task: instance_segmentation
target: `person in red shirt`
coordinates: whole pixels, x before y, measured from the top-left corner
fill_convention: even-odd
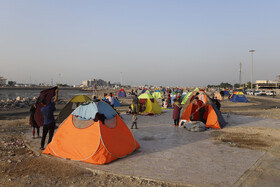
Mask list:
[[[195,98],[193,104],[193,105],[197,107],[196,111],[194,112],[199,112],[199,121],[204,122],[202,123],[206,124],[206,120],[203,118],[205,111],[205,106],[206,106],[204,102],[198,99],[200,98],[196,97]]]

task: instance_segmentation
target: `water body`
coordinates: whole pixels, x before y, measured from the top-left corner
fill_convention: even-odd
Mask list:
[[[8,99],[6,98],[14,99],[19,96],[22,97],[26,97],[31,98],[40,96],[39,95],[41,90],[34,90],[22,89],[24,90],[19,89],[17,90],[1,89],[0,92],[0,100],[3,99]],[[72,90],[62,90],[60,89],[58,94],[59,98],[63,99],[64,98],[71,98],[75,96],[76,95],[88,95],[92,93],[93,92],[88,91]]]

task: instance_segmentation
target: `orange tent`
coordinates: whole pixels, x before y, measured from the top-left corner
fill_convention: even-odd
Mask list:
[[[53,138],[46,148],[42,153],[50,154],[55,156],[73,160],[86,162],[96,164],[104,164],[125,156],[131,153],[140,147],[127,126],[111,107],[106,102],[101,101],[97,103],[92,102],[88,104],[79,106],[61,125],[58,129]],[[106,119],[102,118],[103,114]]]
[[[193,116],[194,120],[198,120],[199,118],[199,113],[197,112],[195,112],[197,108],[198,107],[194,106],[191,100],[196,93],[198,92],[199,94],[198,96],[200,100],[201,100],[205,103],[206,107],[206,110],[204,114],[204,119],[206,119],[206,122],[205,127],[219,129],[223,128],[226,124],[224,119],[222,115],[213,102],[206,93],[202,91],[198,91],[196,92],[194,91],[189,97],[183,108],[183,112],[182,115],[181,120],[185,120],[190,121],[190,118],[192,114],[194,114]]]

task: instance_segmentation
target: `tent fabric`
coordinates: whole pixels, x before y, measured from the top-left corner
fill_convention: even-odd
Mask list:
[[[116,116],[116,111],[111,107],[109,108],[107,107],[109,105],[104,102],[99,102],[98,101],[97,106],[95,102],[91,102],[91,103],[83,105],[80,106],[82,107],[78,107],[72,114],[82,120],[90,120],[95,118],[97,112],[98,112],[105,115],[106,119],[110,119]]]
[[[224,91],[223,89],[224,92],[225,97],[226,96],[230,95],[229,91],[226,89]]]
[[[193,92],[188,92],[184,97],[182,100],[181,104],[185,104],[187,101],[189,97],[192,93]]]
[[[223,128],[226,124],[226,123],[223,117],[220,112],[217,108],[216,106],[205,92],[199,91],[198,90],[200,98],[202,94],[203,97],[205,102],[206,107],[206,110],[204,114],[204,119],[206,119],[206,122],[205,127],[219,129]],[[191,95],[190,95],[188,99],[185,103],[183,107],[183,110],[181,120],[185,120],[188,121],[192,120],[190,118],[193,113],[193,120],[196,120],[196,122],[199,118],[199,113],[197,112],[195,112],[197,108],[198,107],[194,106],[192,102],[190,101],[193,95],[194,96],[197,92],[198,91],[193,91]]]
[[[51,141],[43,152],[45,154],[50,154],[54,156],[73,160],[86,162],[96,164],[104,164],[109,163],[116,159],[124,157],[131,153],[141,146],[139,144],[135,139],[127,126],[117,114],[112,118],[115,124],[112,128],[110,124],[107,125],[107,119],[104,124],[100,120],[96,122],[92,120],[88,121],[90,125],[85,128],[77,128],[74,122],[75,114],[82,117],[88,117],[88,112],[79,108],[81,108],[100,113],[105,112],[104,115],[112,115],[111,106],[102,101],[97,103],[93,102],[87,105],[80,105],[60,126]]]
[[[124,89],[120,89],[117,94],[119,98],[120,97],[126,97],[126,93]]]
[[[214,92],[214,98],[215,98],[220,101],[224,100],[223,99],[220,93],[216,92],[215,94]]]
[[[55,96],[55,90],[58,88],[56,87],[51,87],[53,88],[46,89],[40,92],[40,94],[38,98],[37,97],[36,105],[36,109],[34,114],[34,118],[38,126],[43,126],[44,118],[42,114],[41,109],[42,108],[44,107],[42,103],[40,102],[44,99],[46,100],[47,104],[49,104],[54,96]]]
[[[141,113],[143,114],[158,114],[162,113],[162,110],[160,106],[156,100],[151,94],[147,93],[145,93],[141,94],[138,98],[140,103],[145,103],[145,111]]]
[[[78,96],[74,96],[64,107],[60,112],[56,121],[59,123],[62,123],[76,108],[83,103],[88,102],[86,101],[90,101],[90,98],[88,96],[84,95],[76,95]]]
[[[231,96],[230,101],[233,102],[249,102],[244,94],[245,93],[239,92],[234,92]]]
[[[159,90],[155,90],[155,91],[152,96],[155,98],[162,98],[162,95],[160,91]]]

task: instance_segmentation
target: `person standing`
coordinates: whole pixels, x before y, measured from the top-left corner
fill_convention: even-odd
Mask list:
[[[178,105],[180,105],[178,101],[176,99],[174,102],[173,110],[173,114],[174,126],[179,126],[179,122],[180,114],[181,107]]]
[[[41,150],[44,150],[45,140],[48,133],[49,133],[49,138],[48,142],[49,144],[52,140],[56,124],[55,125],[54,111],[56,110],[55,105],[58,99],[58,89],[56,89],[55,92],[55,97],[53,101],[48,104],[47,105],[47,101],[44,99],[42,102],[43,106],[44,106],[41,110],[42,113],[44,118],[43,129],[43,133],[41,141]]]
[[[133,104],[133,113],[139,114],[137,113],[139,113],[139,100],[136,94],[133,99],[132,106]]]
[[[136,117],[136,113],[133,113],[132,120],[132,124],[131,128],[132,130],[135,125],[135,129],[139,129],[137,127],[137,119],[139,118]]]
[[[31,115],[30,113],[29,124],[31,125],[32,129],[32,137],[34,140],[35,136],[35,129],[37,129],[37,136],[39,139],[40,135],[40,125],[39,127],[35,120],[34,116],[36,109],[36,104],[34,104],[30,109],[30,111]]]

